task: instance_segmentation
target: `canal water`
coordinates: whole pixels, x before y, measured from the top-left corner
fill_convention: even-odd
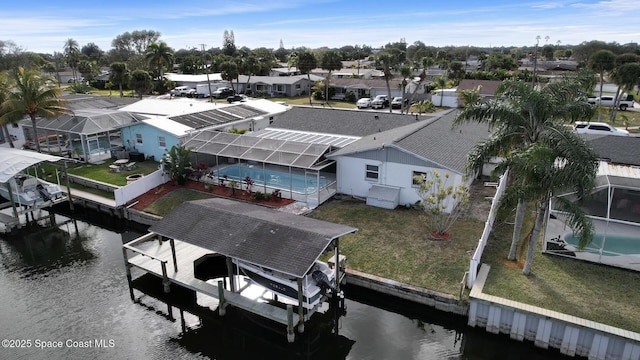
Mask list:
[[[161,286],[156,278],[145,276],[136,281],[134,293],[136,301],[131,300],[125,274],[121,245],[144,233],[144,227],[135,229],[124,221],[88,211],[82,211],[77,214],[55,215],[57,226],[53,230],[31,227],[15,235],[0,234],[0,359],[353,359],[569,359],[556,352],[537,349],[531,344],[512,341],[506,336],[493,335],[466,326],[465,319],[354,287],[346,287],[346,313],[337,324],[337,335],[330,314],[320,320],[309,323],[304,334],[298,335],[295,344],[288,344],[282,328],[274,332],[265,322],[238,311],[231,311],[221,318],[202,301],[192,304],[193,294],[183,291],[174,291],[168,296],[161,293]]]

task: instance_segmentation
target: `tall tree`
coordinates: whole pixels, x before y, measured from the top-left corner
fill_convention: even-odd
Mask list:
[[[172,48],[167,45],[164,41],[160,41],[151,43],[147,48],[147,53],[146,51],[145,58],[151,67],[157,70],[157,74],[160,80],[165,76],[163,71],[164,67],[170,68],[173,64],[174,58],[174,52]]]
[[[501,168],[508,168],[521,180],[508,188],[501,200],[503,206],[507,204],[511,207],[515,203],[523,200],[534,203],[536,215],[534,225],[530,232],[526,260],[522,272],[525,276],[530,274],[534,256],[543,226],[546,218],[550,200],[558,193],[575,192],[578,202],[587,197],[595,186],[595,178],[598,167],[597,157],[586,141],[566,127],[559,127],[523,151],[507,157]],[[556,206],[563,210],[570,228],[580,236],[580,247],[586,246],[592,239],[592,224],[582,209],[574,203],[562,198],[556,198]]]
[[[5,72],[0,72],[0,125],[2,128],[4,136],[9,143],[10,147],[14,148],[13,140],[10,133],[9,134],[8,125],[10,122],[8,119],[6,120],[1,117],[6,113],[6,108],[4,104],[8,97],[9,91],[8,86],[9,88],[8,80]]]
[[[237,48],[235,44],[235,37],[233,31],[234,30],[229,31],[225,30],[223,35],[223,39],[222,50],[224,54],[229,56],[233,56],[237,53]]]
[[[78,79],[76,71],[80,57],[80,52],[78,42],[72,38],[70,38],[65,41],[64,46],[64,51],[65,57],[69,66],[71,67],[74,79]]]
[[[399,72],[403,79],[402,84],[402,95],[401,114],[405,109],[406,90],[407,82],[407,78],[411,77],[412,73],[412,69],[408,66],[404,66],[404,65],[400,67]]]
[[[331,79],[331,75],[332,71],[342,69],[342,63],[340,54],[336,51],[332,50],[328,50],[322,55],[320,63],[320,67],[325,70],[328,70],[328,74],[325,83],[325,103],[329,104],[328,103],[329,84]]]
[[[307,92],[309,96],[309,101],[310,107],[312,104],[312,94],[311,87],[310,72],[317,67],[317,60],[315,56],[311,51],[306,50],[302,52],[299,52],[296,58],[296,66],[298,70],[301,74],[307,74],[309,87]]]
[[[147,71],[141,70],[136,70],[131,73],[129,80],[129,85],[132,89],[136,91],[140,99],[142,99],[143,94],[147,94],[153,89],[153,85],[152,80],[150,75]]]
[[[617,110],[622,99],[624,91],[632,91],[635,85],[640,85],[640,62],[627,62],[629,63],[624,63],[614,68],[611,75],[612,79],[618,86],[615,99],[615,103],[611,110],[610,116],[610,120],[613,124],[616,118]]]
[[[392,51],[383,51],[378,54],[376,59],[376,63],[383,68],[383,72],[387,90],[387,96],[391,97],[390,81],[393,77],[392,70],[394,66],[398,63],[397,58]],[[389,113],[393,112],[391,106],[389,106]]]
[[[123,85],[128,84],[129,80],[129,74],[126,63],[122,62],[115,62],[110,65],[110,70],[109,81],[113,84],[118,85],[120,97],[123,97]]]
[[[449,87],[449,81],[447,77],[445,76],[436,76],[434,80],[434,88],[443,90]],[[440,102],[439,106],[442,107],[444,95],[444,91],[442,91],[440,95]]]
[[[613,70],[615,63],[615,54],[608,50],[600,50],[592,54],[589,58],[588,67],[595,72],[599,74],[600,84],[599,97],[602,98],[603,87],[605,71],[606,72]]]
[[[486,123],[494,129],[493,135],[484,143],[476,147],[470,156],[468,165],[470,172],[475,172],[489,159],[496,156],[507,158],[524,151],[534,144],[547,139],[562,140],[566,138],[554,138],[555,134],[564,134],[567,128],[565,124],[580,120],[588,120],[593,116],[595,109],[586,102],[587,84],[576,79],[564,78],[560,81],[552,83],[542,88],[532,87],[527,83],[515,80],[505,80],[499,88],[495,98],[486,103],[467,103],[456,119],[456,124],[472,121]],[[516,260],[516,252],[519,241],[526,208],[526,198],[521,198],[518,203],[511,247],[507,258],[512,261]],[[514,184],[526,186],[526,179],[518,177],[516,172]],[[553,146],[569,146],[565,143],[549,143]]]
[[[21,67],[10,74],[11,82],[7,99],[2,105],[6,112],[0,118],[3,124],[19,121],[26,115],[30,117],[37,151],[41,152],[39,139],[37,131],[36,119],[39,117],[50,118],[66,113],[71,113],[71,111],[65,107],[65,101],[60,98],[62,90],[55,85],[54,79],[42,76],[39,70],[25,70]]]

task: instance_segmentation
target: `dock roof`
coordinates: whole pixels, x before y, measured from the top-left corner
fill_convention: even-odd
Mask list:
[[[286,213],[256,205],[219,198],[185,202],[178,208],[150,227],[149,231],[159,235],[189,243],[226,256],[248,262],[299,278],[303,277],[327,248],[334,239],[357,231],[356,228]]]

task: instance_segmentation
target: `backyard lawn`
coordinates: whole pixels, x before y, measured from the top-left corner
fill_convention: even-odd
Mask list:
[[[123,186],[127,184],[126,177],[133,174],[142,174],[147,175],[157,170],[159,166],[159,163],[152,161],[137,162],[135,169],[129,171],[125,170],[118,172],[111,172],[108,166],[112,165],[112,161],[108,161],[102,164],[91,164],[85,163],[73,168],[68,169],[69,174],[80,176],[107,183],[119,186]]]

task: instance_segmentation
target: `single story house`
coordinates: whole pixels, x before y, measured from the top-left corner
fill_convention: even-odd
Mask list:
[[[323,79],[314,75],[309,76],[305,75],[281,76],[254,76],[240,75],[238,81],[234,81],[233,85],[237,93],[244,93],[252,95],[256,95],[274,97],[291,97],[309,94],[315,82]]]
[[[477,90],[479,95],[486,101],[493,99],[496,93],[498,88],[502,82],[497,80],[488,80],[466,79],[462,79],[456,89],[458,94],[460,94],[462,90]],[[460,107],[465,105],[461,100],[457,103]]]
[[[212,131],[225,132],[232,129],[255,131],[263,129],[280,114],[286,111],[288,107],[263,99],[240,103],[228,104],[217,104],[200,101],[200,106],[193,106],[194,111],[187,112],[182,108],[177,106],[168,114],[152,117],[136,123],[129,124],[120,128],[123,146],[126,151],[144,154],[145,158],[160,161],[172,146],[185,143],[196,131],[206,129]],[[160,101],[164,102],[163,106],[181,103],[173,100],[156,100],[133,106],[130,108],[145,114],[154,110],[148,110],[143,107],[153,107]],[[168,106],[165,111],[169,110]]]
[[[490,134],[486,124],[468,123],[456,128],[451,128],[457,112],[451,111],[442,116],[368,135],[326,156],[337,163],[337,193],[366,198],[368,204],[392,209],[399,205],[412,205],[421,200],[413,177],[421,175],[428,177],[431,171],[435,171],[444,176],[449,175],[448,184],[455,186],[462,184],[468,185],[474,180],[465,173],[467,157],[475,145],[486,139]],[[450,211],[455,204],[450,202],[446,211]]]
[[[348,92],[353,92],[358,100],[365,97],[374,98],[378,95],[388,95],[386,80],[378,78],[374,79],[348,78],[332,78],[330,81],[329,86],[335,89],[334,98],[344,98]],[[390,79],[389,84],[391,93],[390,98],[398,96],[402,96],[402,79]]]

